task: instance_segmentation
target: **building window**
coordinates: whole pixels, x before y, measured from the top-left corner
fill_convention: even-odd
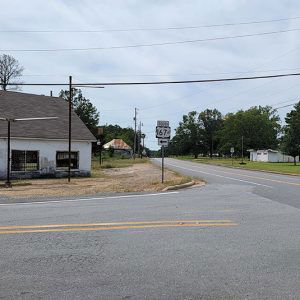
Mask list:
[[[67,152],[57,152],[56,157],[56,167],[62,169],[67,169],[69,165],[69,153]],[[78,161],[79,153],[77,152],[71,152],[71,169],[78,169]]]
[[[11,157],[11,170],[14,171],[35,171],[39,169],[39,155],[38,151],[32,151],[16,150],[12,150]]]

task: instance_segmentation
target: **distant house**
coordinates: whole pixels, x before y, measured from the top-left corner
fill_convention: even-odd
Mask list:
[[[256,150],[254,150],[252,149],[247,151],[250,152],[250,161],[272,162],[293,162],[294,160],[294,158],[292,156],[286,155],[282,153],[279,151],[270,149],[260,150],[254,151]],[[297,162],[299,162],[299,155],[296,159]]]
[[[14,92],[0,91],[0,118],[7,118],[59,117],[53,120],[41,120],[18,122],[11,122],[11,169],[13,178],[27,178],[47,176],[62,177],[67,175],[68,163],[68,103],[61,98]],[[90,175],[91,169],[91,146],[95,138],[85,125],[76,114],[72,111],[72,148],[71,159],[72,163],[71,167],[72,175],[81,176],[86,176]],[[7,121],[0,121],[0,178],[5,178],[7,163]]]
[[[128,157],[132,156],[132,148],[121,139],[114,139],[104,145],[103,147],[106,151],[107,150],[110,148],[114,149],[114,153],[120,154],[121,155],[128,156]]]

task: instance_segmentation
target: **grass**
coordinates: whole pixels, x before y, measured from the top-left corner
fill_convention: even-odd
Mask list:
[[[131,166],[138,163],[145,163],[149,161],[149,159],[147,158],[138,158],[134,159],[130,158],[113,158],[115,157],[109,158],[105,158],[102,164],[100,166],[99,159],[100,158],[94,157],[92,161],[92,171],[96,171],[100,169],[120,168],[130,167]]]
[[[24,181],[16,180],[11,180],[12,184],[15,186],[26,186],[33,185],[31,184],[33,183]],[[0,187],[3,188],[5,187],[5,181],[0,181]]]
[[[247,163],[241,166],[241,158],[234,158],[233,160],[229,158],[214,158],[212,159],[207,157],[203,157],[195,159],[194,157],[190,156],[181,156],[175,158],[183,160],[189,160],[194,162],[201,163],[216,165],[228,167],[236,167],[246,169],[262,170],[281,173],[292,174],[300,174],[300,165],[299,163],[295,166],[293,162],[287,163],[282,163],[260,162],[253,162],[246,159],[243,160]]]
[[[179,180],[168,180],[164,182],[167,186],[179,185],[187,183],[192,181],[194,179],[191,177],[187,176],[183,176],[179,174],[176,173],[177,176],[182,178]]]

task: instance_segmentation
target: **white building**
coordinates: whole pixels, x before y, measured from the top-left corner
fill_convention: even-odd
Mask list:
[[[272,162],[294,162],[294,158],[292,156],[286,155],[282,153],[279,151],[270,149],[262,150],[258,150],[256,151],[252,149],[247,151],[250,152],[250,161]],[[296,161],[299,162],[299,157],[300,156],[296,157]]]
[[[14,92],[0,91],[0,117],[13,119],[20,118],[49,117],[58,117],[54,120],[41,120],[17,122],[11,122],[11,151],[10,155],[11,159],[11,168],[12,178],[55,177],[62,177],[67,175],[68,165],[68,103],[61,98],[52,97]],[[72,175],[81,176],[89,176],[91,171],[91,151],[92,143],[96,139],[76,114],[72,111],[72,152],[71,157],[72,163],[71,167]],[[0,121],[0,178],[4,179],[6,175],[7,165],[7,121]]]

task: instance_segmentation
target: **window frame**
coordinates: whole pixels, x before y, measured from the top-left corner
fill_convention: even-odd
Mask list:
[[[65,153],[68,157],[69,152],[68,151],[64,151],[59,150],[55,152],[57,153],[56,154],[55,165],[57,170],[61,171],[68,170],[68,165],[62,167],[57,165],[58,159],[58,155],[61,153]],[[73,169],[71,165],[71,171],[78,170],[79,170],[79,163],[80,151],[71,151],[71,161],[72,159],[72,154],[76,154],[77,162],[76,168],[75,166]],[[67,160],[69,159],[67,158],[66,158]]]
[[[40,151],[38,150],[26,150],[12,149],[10,155],[11,158],[10,165],[11,172],[31,172],[38,171],[40,168]],[[13,167],[13,151],[24,152],[24,169],[22,170],[14,170]],[[37,169],[33,169],[27,170],[27,169],[26,165],[31,163],[27,163],[27,152],[36,152],[37,157],[36,168]]]

